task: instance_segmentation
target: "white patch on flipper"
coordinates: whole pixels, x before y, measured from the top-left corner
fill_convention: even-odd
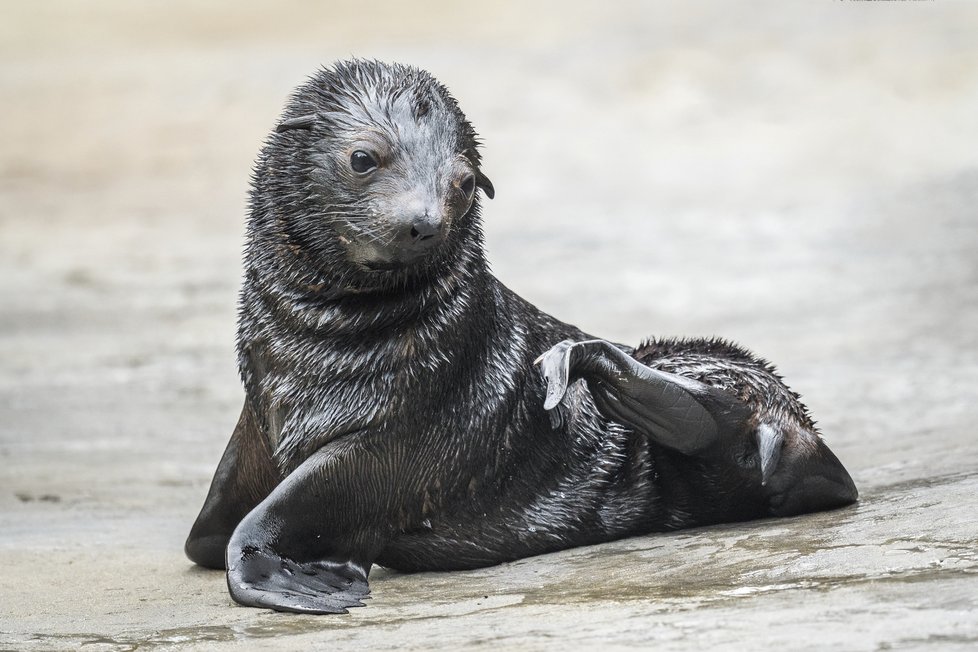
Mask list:
[[[765,485],[779,462],[784,439],[783,431],[766,423],[762,423],[758,427],[756,432],[762,477],[762,485]]]

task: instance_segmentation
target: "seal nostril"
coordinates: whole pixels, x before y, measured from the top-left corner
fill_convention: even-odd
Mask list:
[[[413,239],[415,239],[419,238],[421,234],[420,234],[416,228],[412,226],[410,234]]]

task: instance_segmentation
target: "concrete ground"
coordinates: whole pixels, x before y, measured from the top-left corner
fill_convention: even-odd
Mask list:
[[[18,650],[417,648],[740,650],[750,649],[973,650],[978,634],[978,5],[961,1],[908,2],[410,3],[125,2],[4,3],[0,28],[0,621],[0,648]],[[408,575],[375,570],[369,607],[338,617],[305,617],[237,607],[229,600],[221,573],[193,568],[180,549],[241,405],[232,342],[249,166],[289,92],[320,64],[353,54],[413,63],[429,69],[452,89],[485,140],[485,167],[498,192],[485,211],[490,259],[499,278],[538,305],[593,332],[632,343],[649,334],[725,335],[776,361],[791,385],[801,392],[863,492],[859,506],[819,515],[636,538],[472,572]]]

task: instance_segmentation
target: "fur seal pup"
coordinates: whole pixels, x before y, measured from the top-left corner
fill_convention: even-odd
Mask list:
[[[489,271],[483,250],[478,189],[491,198],[494,188],[481,169],[476,134],[448,90],[423,70],[355,59],[320,71],[296,91],[258,158],[253,175],[238,328],[239,363],[246,395],[241,415],[185,547],[190,559],[203,566],[226,569],[230,595],[242,605],[308,613],[343,613],[366,597],[372,563],[406,571],[466,569],[649,532],[832,508],[855,502],[858,493],[847,471],[823,442],[804,406],[767,363],[721,340],[652,340],[634,349],[595,338],[544,313],[503,286]]]

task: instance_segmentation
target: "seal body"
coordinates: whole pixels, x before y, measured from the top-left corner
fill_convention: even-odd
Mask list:
[[[185,549],[193,562],[227,570],[231,597],[243,604],[289,611],[335,613],[362,604],[372,563],[404,570],[440,570],[470,568],[641,533],[835,507],[855,501],[857,491],[845,470],[825,445],[800,401],[763,360],[720,340],[651,340],[636,349],[596,339],[542,312],[506,288],[489,272],[483,251],[478,190],[491,197],[494,188],[481,170],[475,133],[446,89],[424,71],[396,65],[351,60],[317,74],[296,92],[255,165],[239,315],[238,354],[246,395],[242,413]]]

